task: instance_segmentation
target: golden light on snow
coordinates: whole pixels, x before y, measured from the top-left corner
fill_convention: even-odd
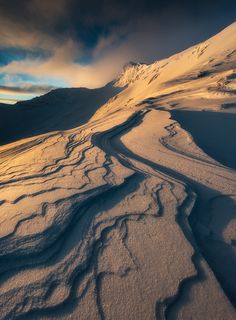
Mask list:
[[[235,119],[236,22],[220,33],[206,41],[168,58],[149,64],[129,64],[115,80],[104,88],[89,90],[84,88],[60,89],[11,109],[3,108],[0,154],[1,195],[0,204],[0,218],[1,290],[0,295],[1,319],[40,319],[44,318],[79,319],[162,319],[164,315],[171,319],[235,319],[235,311],[232,303],[235,292],[235,240],[236,166],[227,164],[212,153],[218,144],[210,144],[210,129],[215,128],[219,149],[226,153],[236,155],[234,140],[228,139],[222,143],[221,135],[235,136]],[[44,75],[55,66],[55,61],[63,62],[55,72],[58,76],[62,73],[70,78],[74,65],[69,65],[60,57],[53,57],[42,66],[31,64],[13,64],[6,67],[9,73],[21,68],[32,74],[37,73]],[[191,129],[196,119],[196,112],[202,116],[199,129],[205,138],[205,146],[201,147]],[[188,132],[177,120],[176,112],[192,112],[188,122]],[[222,144],[227,144],[228,148],[220,149]],[[93,77],[92,67],[88,77]],[[80,81],[75,77],[71,81]]]

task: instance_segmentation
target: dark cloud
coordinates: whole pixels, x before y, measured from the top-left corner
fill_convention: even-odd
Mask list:
[[[222,1],[218,0],[212,1],[202,0],[194,1],[180,0],[176,1],[172,0],[167,1],[133,0],[81,0],[12,0],[10,1],[0,0],[0,24],[2,27],[0,33],[1,37],[4,29],[11,28],[14,35],[26,33],[28,36],[28,41],[35,45],[44,47],[48,47],[48,42],[54,44],[62,41],[68,37],[76,41],[82,42],[85,46],[92,47],[96,45],[101,36],[109,36],[115,27],[125,28],[128,34],[139,27],[142,22],[144,30],[146,24],[152,23],[152,27],[156,28],[159,36],[160,30],[166,33],[167,41],[170,33],[174,33],[182,32],[185,27],[193,31],[193,39],[197,34],[197,30],[200,26],[199,36],[196,38],[201,38],[200,32],[203,37],[212,32],[229,24],[235,19],[236,9],[235,1],[228,0]],[[37,35],[36,39],[31,39],[30,34]],[[204,28],[208,29],[204,33]]]

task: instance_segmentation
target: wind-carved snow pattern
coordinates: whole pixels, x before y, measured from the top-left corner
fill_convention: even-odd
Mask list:
[[[235,168],[226,165],[194,141],[194,135],[184,129],[176,119],[188,110],[206,115],[212,114],[235,115],[236,23],[203,43],[167,59],[148,65],[142,64],[127,66],[124,74],[115,82],[117,86],[125,86],[121,92],[111,98],[85,123],[69,130],[56,130],[25,137],[0,147],[1,196],[0,201],[0,293],[1,319],[200,319],[235,319],[236,284],[235,277],[235,231],[236,177]]]

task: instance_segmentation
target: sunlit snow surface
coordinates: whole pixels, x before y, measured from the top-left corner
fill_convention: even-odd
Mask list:
[[[25,125],[20,124],[25,111],[19,111],[19,123],[23,131],[11,131],[10,141],[3,137],[4,144],[0,147],[0,186],[1,190],[0,207],[0,283],[0,319],[136,319],[226,320],[235,319],[236,289],[236,258],[235,254],[236,232],[236,174],[234,164],[228,164],[227,159],[235,157],[235,128],[232,119],[236,119],[236,24],[234,23],[216,36],[181,53],[149,65],[133,63],[127,66],[119,78],[105,90],[108,101],[104,104],[98,91],[99,105],[91,92],[86,97],[73,99],[74,91],[67,91],[69,98],[57,98],[61,91],[56,91],[53,98],[49,95],[18,106],[23,109],[41,110],[54,101],[55,109],[48,119],[36,112],[35,131],[30,125],[30,112]],[[195,134],[191,130],[191,122],[196,127],[194,112],[206,113],[208,121],[199,122],[199,130],[202,134],[195,139]],[[188,131],[184,130],[176,119],[181,123],[181,112],[193,112],[187,123]],[[200,141],[213,130],[217,130],[216,137],[220,137],[218,149],[216,140],[212,150],[210,138]],[[221,122],[220,116],[211,118],[211,114],[231,114],[231,122]],[[216,149],[221,151],[227,156],[217,157]],[[84,115],[79,122],[79,107]],[[12,122],[7,117],[4,124]]]

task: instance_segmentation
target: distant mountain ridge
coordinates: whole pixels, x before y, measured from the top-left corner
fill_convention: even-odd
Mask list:
[[[55,89],[44,95],[34,98],[31,100],[19,102],[14,105],[0,105],[0,143],[6,143],[17,140],[17,139],[39,134],[45,133],[49,131],[70,129],[77,126],[81,125],[89,120],[89,119],[97,110],[101,106],[110,98],[119,93],[122,89],[118,87],[114,87],[111,83],[99,89],[76,88],[71,88]]]

